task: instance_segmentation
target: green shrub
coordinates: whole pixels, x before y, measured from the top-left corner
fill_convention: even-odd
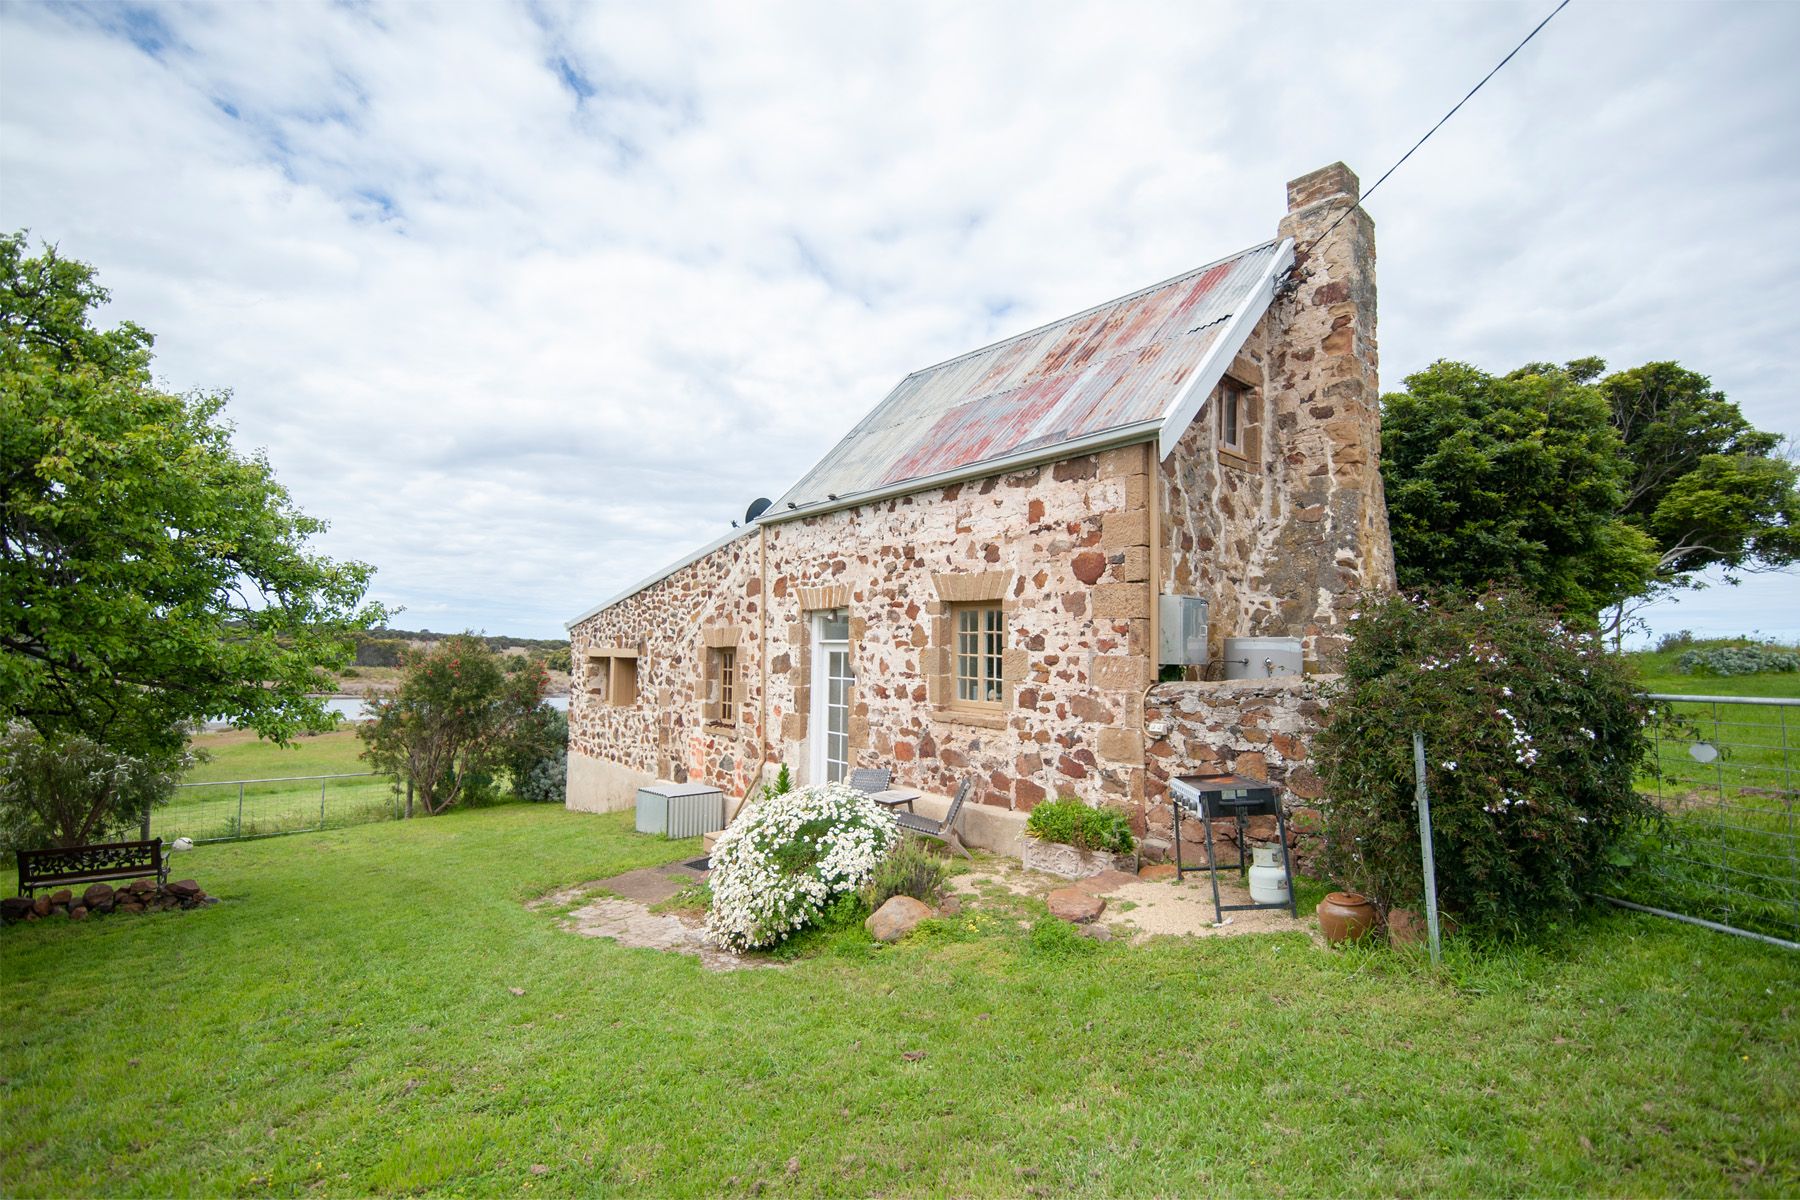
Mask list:
[[[523,715],[501,748],[498,761],[510,778],[513,792],[520,800],[563,804],[566,796],[568,721],[564,713],[545,703]]]
[[[1076,797],[1066,796],[1037,805],[1028,816],[1026,834],[1040,840],[1071,845],[1083,850],[1129,854],[1136,846],[1127,815],[1117,808],[1091,806]]]
[[[1317,761],[1326,785],[1323,865],[1333,878],[1369,895],[1382,907],[1419,908],[1423,898],[1412,745],[1415,730],[1425,737],[1439,901],[1472,932],[1501,936],[1523,932],[1579,905],[1626,861],[1629,837],[1658,814],[1633,786],[1652,749],[1645,729],[1646,705],[1624,660],[1605,654],[1594,631],[1574,628],[1523,598],[1495,592],[1476,598],[1391,598],[1360,615],[1342,679],[1329,699],[1330,722],[1317,741]]]
[[[1762,673],[1800,673],[1800,654],[1777,647],[1765,645],[1740,645],[1686,651],[1676,659],[1675,668],[1678,673],[1720,677],[1741,676]]]
[[[905,838],[876,867],[861,895],[870,911],[878,909],[889,899],[897,895],[907,895],[934,907],[941,901],[948,872],[947,866],[940,857],[916,838]]]
[[[47,740],[23,722],[12,722],[0,736],[0,849],[11,850],[77,846],[110,840],[116,835],[132,837],[148,809],[168,803],[193,758],[186,753],[133,755],[103,745],[80,734],[54,735]]]

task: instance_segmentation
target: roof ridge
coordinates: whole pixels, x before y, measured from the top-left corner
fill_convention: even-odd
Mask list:
[[[1231,262],[1278,245],[1277,240],[1273,239],[1254,245],[1157,282],[1088,307],[1082,310],[1005,337],[983,346],[920,368],[903,377],[901,386],[909,379],[953,365],[1060,326],[1070,324],[1108,308],[1125,303]]]

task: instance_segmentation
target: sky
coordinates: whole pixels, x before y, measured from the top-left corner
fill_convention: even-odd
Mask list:
[[[910,371],[1176,274],[1273,236],[1288,179],[1341,159],[1370,184],[1555,5],[1527,4],[378,4],[82,5],[0,2],[0,222],[96,266],[113,299],[104,320],[131,319],[157,334],[157,375],[170,389],[229,389],[238,445],[265,450],[302,509],[331,523],[320,550],[377,565],[375,597],[402,608],[395,626],[556,637],[575,615],[722,533],[756,496],[778,496]],[[1668,358],[1709,375],[1760,427],[1800,437],[1790,365],[1800,304],[1800,4],[1616,4],[1576,0],[1368,201],[1377,226],[1383,387],[1442,357],[1497,370],[1597,354],[1618,368]],[[1689,594],[1647,612],[1651,630],[1800,637],[1800,578],[1783,574]]]

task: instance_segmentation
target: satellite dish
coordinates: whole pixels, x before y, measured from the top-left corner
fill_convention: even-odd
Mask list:
[[[772,505],[772,501],[765,497],[754,500],[747,509],[744,520],[746,525],[751,524]]]

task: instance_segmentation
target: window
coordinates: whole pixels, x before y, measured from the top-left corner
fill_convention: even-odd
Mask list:
[[[1004,700],[1003,666],[1005,646],[1004,614],[1000,605],[960,605],[953,610],[955,623],[954,661],[955,703],[962,705],[999,706]]]
[[[608,648],[590,651],[587,657],[586,683],[588,693],[609,706],[631,706],[637,702],[637,658],[636,651]]]
[[[1244,426],[1247,422],[1247,389],[1235,380],[1226,377],[1219,385],[1219,444],[1221,449],[1241,455],[1245,454],[1247,448],[1244,436]]]
[[[736,648],[727,646],[711,649],[715,699],[711,719],[723,724],[735,724],[737,684],[735,666]]]

